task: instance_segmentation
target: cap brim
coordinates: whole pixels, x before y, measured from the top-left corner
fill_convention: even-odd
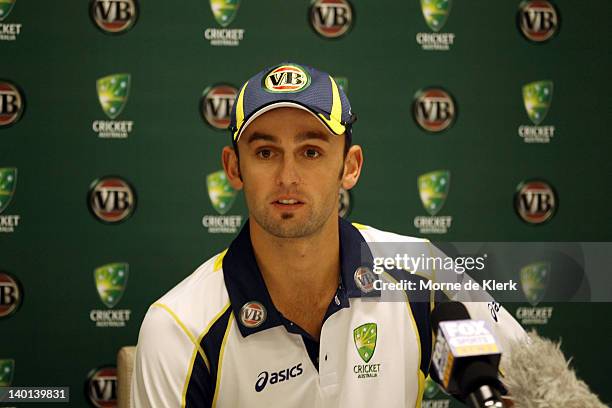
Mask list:
[[[297,108],[308,112],[318,119],[325,127],[329,129],[331,133],[336,134],[327,124],[327,123],[314,112],[310,109],[300,103],[288,101],[283,101],[279,102],[276,102],[262,107],[253,113],[241,127],[235,140],[237,143],[239,140],[241,135],[246,128],[256,119],[263,114],[274,109],[279,108],[286,107]]]

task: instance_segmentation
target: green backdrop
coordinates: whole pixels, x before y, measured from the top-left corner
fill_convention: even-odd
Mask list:
[[[446,234],[427,234],[430,239],[452,241],[611,241],[612,163],[608,124],[612,93],[608,79],[611,67],[609,19],[612,3],[602,0],[588,2],[556,1],[558,24],[552,38],[540,44],[521,35],[518,1],[493,2],[483,0],[444,2],[352,0],[352,27],[338,39],[323,38],[311,25],[308,1],[266,0],[240,2],[237,12],[230,11],[237,2],[212,0],[230,10],[216,20],[208,0],[173,2],[141,1],[133,28],[113,36],[96,27],[87,1],[38,2],[2,0],[5,13],[0,19],[0,78],[17,85],[23,92],[26,107],[18,122],[0,129],[0,168],[17,168],[17,184],[11,200],[0,216],[20,215],[13,232],[0,232],[0,269],[21,281],[23,302],[17,312],[0,319],[0,360],[12,366],[13,386],[71,386],[71,406],[87,406],[85,389],[89,371],[114,363],[118,348],[136,343],[140,324],[148,306],[215,253],[227,247],[234,234],[212,233],[201,224],[203,216],[247,216],[241,195],[225,215],[215,211],[208,194],[205,176],[220,169],[220,149],[229,142],[229,134],[207,125],[200,112],[200,99],[205,88],[222,82],[237,86],[262,68],[287,60],[315,66],[341,78],[358,118],[353,139],[365,149],[365,168],[358,186],[352,192],[351,220],[409,235],[421,235],[413,223],[416,216],[429,216],[419,196],[417,176],[437,169],[450,171],[450,186],[437,216],[452,216],[452,223]],[[550,320],[534,327],[550,338],[563,338],[563,348],[580,375],[604,401],[612,400],[605,369],[608,358],[605,353],[612,336],[609,304],[556,304]],[[132,216],[116,226],[98,221],[87,206],[87,194],[94,179],[115,174],[131,182],[138,201]],[[130,75],[129,96],[117,120],[134,122],[127,139],[103,139],[92,130],[94,120],[113,120],[102,110],[96,90],[97,79],[122,72]],[[557,193],[556,211],[549,221],[535,226],[521,220],[514,208],[514,192],[522,180],[545,179]],[[441,133],[425,131],[414,121],[412,103],[417,91],[438,86],[450,93],[456,103],[453,125]],[[543,126],[556,127],[550,143],[527,143],[517,134],[520,125],[535,126],[526,113],[522,93],[524,84],[547,80],[555,85]],[[119,302],[110,309],[98,294],[93,270],[115,261],[129,264],[129,275]],[[125,327],[97,327],[90,317],[92,310],[130,310]],[[206,28],[220,29],[230,20],[227,30],[244,30],[237,46],[214,46],[205,37]],[[416,41],[417,34],[435,32],[455,34],[449,50],[426,50]],[[439,24],[429,27],[423,12],[434,7]],[[326,16],[335,0],[315,5],[321,16]],[[113,384],[101,381],[99,396]],[[429,399],[447,400],[439,391]]]

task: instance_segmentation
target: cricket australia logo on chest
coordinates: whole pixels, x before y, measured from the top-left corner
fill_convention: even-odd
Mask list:
[[[381,363],[370,362],[375,354],[377,339],[377,323],[366,323],[356,327],[353,331],[353,339],[358,354],[365,364],[355,364],[353,368],[354,373],[357,379],[378,377],[381,371]]]

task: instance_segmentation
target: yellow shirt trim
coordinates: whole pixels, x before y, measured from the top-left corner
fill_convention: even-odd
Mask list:
[[[215,260],[213,268],[213,272],[216,272],[222,268],[222,264],[224,257],[226,254],[228,250],[229,249],[226,249],[220,253]]]
[[[352,225],[359,230],[364,230],[369,228],[369,226],[354,222],[353,221]]]
[[[200,345],[202,339],[208,332],[212,326],[227,310],[231,306],[228,302],[216,316],[212,320],[198,338],[196,339],[179,318],[168,306],[162,303],[156,303],[151,306],[154,307],[160,307],[170,314],[176,322],[186,334],[194,346],[194,349],[190,361],[189,367],[183,389],[181,403],[181,407],[186,407],[186,395],[189,382],[197,354],[199,353],[210,373],[210,364],[206,355]]]

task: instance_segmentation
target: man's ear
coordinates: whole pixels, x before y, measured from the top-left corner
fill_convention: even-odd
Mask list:
[[[359,145],[354,145],[350,147],[345,159],[343,176],[342,177],[342,187],[347,190],[351,189],[356,185],[359,178],[363,163],[363,154],[362,149]]]
[[[222,163],[229,182],[235,190],[241,190],[243,187],[243,183],[239,167],[239,162],[236,153],[233,148],[229,146],[225,146],[222,151]]]

